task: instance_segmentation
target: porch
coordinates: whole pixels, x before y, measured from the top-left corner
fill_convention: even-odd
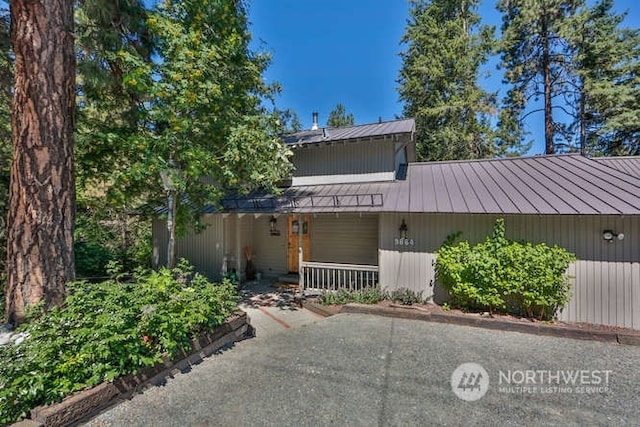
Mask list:
[[[378,262],[378,214],[335,214],[298,214],[262,215],[250,214],[231,214],[223,217],[225,259],[228,265],[236,269],[242,282],[255,278],[247,275],[247,247],[258,278],[270,279],[288,276],[290,281],[295,281],[303,291],[327,291],[341,289],[359,289],[377,284],[379,275]]]

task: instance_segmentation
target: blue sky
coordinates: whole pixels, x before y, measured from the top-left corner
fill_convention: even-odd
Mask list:
[[[329,113],[338,102],[343,103],[348,111],[354,114],[357,124],[393,119],[402,113],[402,105],[398,102],[397,81],[401,61],[398,55],[402,48],[400,41],[405,29],[408,16],[408,1],[397,0],[251,0],[249,14],[254,41],[254,48],[272,53],[274,61],[265,76],[268,82],[278,81],[284,89],[277,101],[278,108],[291,108],[297,112],[305,128],[310,127],[312,112],[318,110],[321,125],[325,124]],[[630,11],[625,24],[635,28],[640,27],[640,9],[635,0],[617,0],[614,7],[618,11]],[[500,17],[494,7],[496,0],[483,0],[479,10],[485,24],[500,26]],[[493,76],[485,81],[485,88],[491,91],[500,90],[501,71],[489,68]],[[539,134],[542,128],[541,117],[533,116],[527,125],[532,134]],[[537,138],[529,154],[540,154],[545,150],[541,138]]]

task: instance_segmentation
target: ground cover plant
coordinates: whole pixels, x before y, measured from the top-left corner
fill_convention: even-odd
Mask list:
[[[569,265],[576,259],[575,255],[560,247],[512,241],[505,238],[505,229],[504,220],[498,219],[495,224],[493,234],[483,242],[472,246],[466,241],[457,241],[458,235],[450,236],[438,251],[436,268],[437,278],[451,296],[451,307],[472,310],[506,313],[540,319],[551,319],[559,309],[565,306],[570,296],[570,286],[567,271]]]
[[[365,287],[359,290],[349,289],[340,289],[336,291],[328,291],[323,293],[318,301],[324,305],[343,305],[349,303],[372,304],[376,304],[384,300],[388,300],[399,303],[403,305],[408,305],[417,304],[425,302],[421,292],[417,292],[404,288],[397,289],[389,292],[384,290],[383,291],[379,285],[374,287]]]
[[[378,286],[373,287],[369,286],[359,290],[347,289],[341,289],[334,291],[324,292],[320,298],[320,304],[327,305],[343,305],[349,303],[374,304],[386,299],[386,293]]]
[[[27,415],[30,409],[39,405],[55,402],[76,391],[85,389],[156,364],[165,356],[174,356],[183,348],[188,348],[193,337],[220,324],[235,311],[239,298],[235,287],[228,280],[215,285],[199,274],[194,274],[191,266],[183,261],[174,270],[138,271],[129,282],[120,282],[117,278],[100,283],[75,282],[68,285],[69,295],[61,308],[55,308],[45,313],[33,309],[30,319],[18,329],[30,335],[21,345],[0,346],[0,425],[9,424]]]

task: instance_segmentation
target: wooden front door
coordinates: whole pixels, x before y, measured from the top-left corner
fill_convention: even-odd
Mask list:
[[[298,273],[299,267],[298,247],[301,245],[303,249],[303,260],[309,260],[310,256],[310,216],[305,216],[299,217],[293,216],[289,216],[288,221],[288,270],[292,273]]]

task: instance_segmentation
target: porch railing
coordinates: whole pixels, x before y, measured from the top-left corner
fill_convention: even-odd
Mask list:
[[[306,290],[333,291],[341,289],[358,290],[368,287],[375,287],[378,283],[379,270],[378,266],[370,265],[359,265],[300,261],[300,273],[299,277],[301,289]]]

